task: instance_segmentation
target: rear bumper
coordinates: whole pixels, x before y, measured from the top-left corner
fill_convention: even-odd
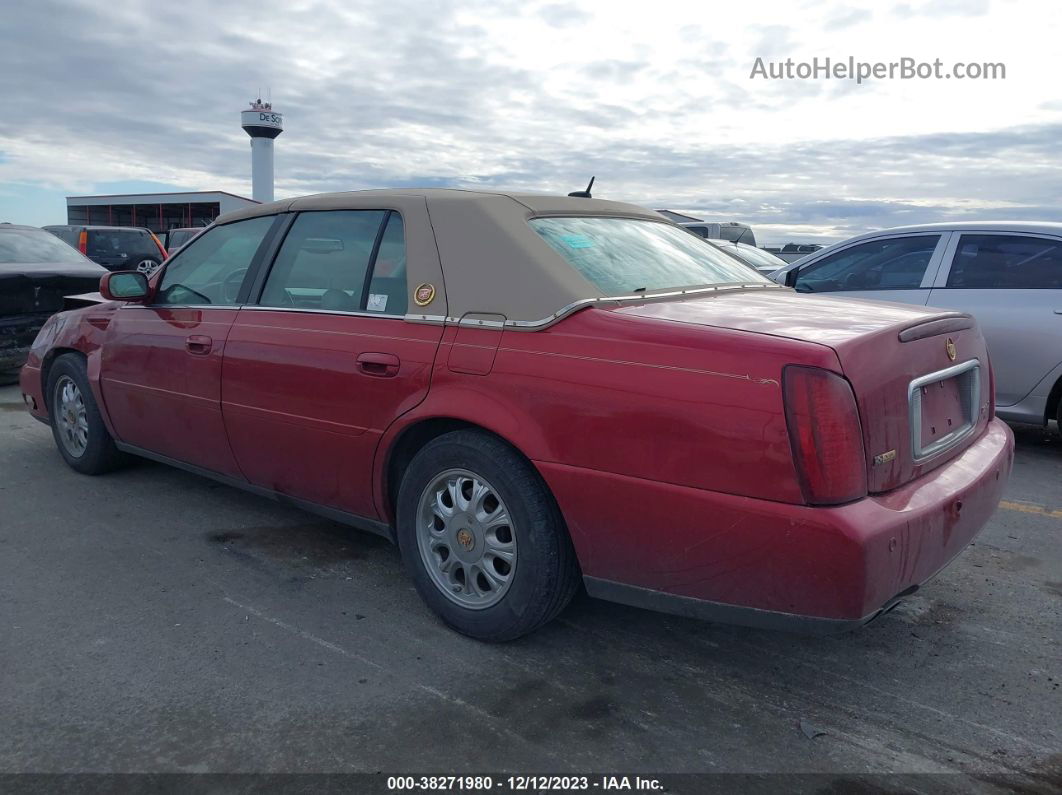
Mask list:
[[[839,507],[818,508],[728,495],[546,463],[537,464],[556,496],[571,530],[590,594],[616,601],[720,621],[809,632],[840,632],[869,621],[937,573],[971,542],[996,509],[1013,463],[1013,434],[1005,424],[995,419],[966,451],[927,475],[893,491]]]

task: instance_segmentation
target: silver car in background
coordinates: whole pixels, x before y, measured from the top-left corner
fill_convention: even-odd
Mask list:
[[[801,292],[844,293],[846,297],[893,301],[959,310],[975,316],[988,343],[994,372],[998,416],[1008,421],[1043,424],[1062,415],[1062,223],[968,222],[901,227],[861,235],[818,251],[773,273],[770,277]]]

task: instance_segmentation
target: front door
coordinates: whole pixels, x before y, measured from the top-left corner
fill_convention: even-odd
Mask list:
[[[222,360],[228,334],[235,319],[243,285],[277,217],[264,216],[218,226],[206,232],[167,263],[150,306],[124,305],[114,313],[103,349],[101,368],[101,391],[119,441],[168,458],[233,477],[241,476],[228,444],[222,419],[220,398]]]
[[[249,481],[276,492],[366,517],[374,517],[371,470],[377,442],[392,420],[424,399],[443,327],[406,322],[407,307],[406,248],[402,214],[396,211],[368,209],[302,212],[294,220],[264,282],[258,302],[241,308],[227,338],[223,378],[223,412],[234,455]]]

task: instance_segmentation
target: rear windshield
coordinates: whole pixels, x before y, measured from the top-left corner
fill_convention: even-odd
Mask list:
[[[20,264],[73,263],[86,264],[85,258],[77,251],[51,233],[34,229],[5,229],[0,226],[0,264]]]
[[[158,254],[157,250],[151,252],[150,239],[147,233],[142,231],[133,229],[127,230],[91,229],[88,234],[87,245],[87,254],[90,258],[95,257],[111,257],[123,254],[131,255],[146,253]]]
[[[645,220],[595,217],[534,218],[529,223],[547,243],[582,275],[607,295],[626,295],[634,292],[733,283],[771,283],[767,279],[718,249],[680,228],[663,223]]]

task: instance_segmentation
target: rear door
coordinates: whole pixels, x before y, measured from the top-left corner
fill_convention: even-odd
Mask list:
[[[367,517],[376,516],[371,485],[373,460],[379,438],[392,421],[426,397],[431,369],[443,327],[405,321],[410,286],[407,282],[407,237],[410,223],[422,223],[421,239],[431,232],[421,203],[421,218],[391,209],[306,211],[296,215],[262,284],[256,304],[242,307],[227,339],[223,381],[223,410],[230,441],[240,468],[252,483],[293,497]],[[437,270],[437,256],[425,246],[419,256],[434,256]]]
[[[801,267],[794,286],[798,292],[843,293],[849,297],[926,305],[934,278],[941,262],[949,233],[934,232],[885,236],[852,244]]]
[[[232,477],[241,476],[227,442],[221,411],[221,377],[222,357],[230,327],[249,287],[250,279],[269,241],[277,216],[261,216],[212,228],[168,262],[151,305],[125,304],[113,314],[103,349],[101,369],[102,391],[118,440],[146,451]]]
[[[1047,374],[1062,363],[1062,238],[1044,235],[995,232],[964,232],[956,235],[947,255],[948,264],[941,272],[928,300],[931,305],[969,312],[975,316],[986,339],[995,374],[997,406],[1012,406],[1027,396]]]

